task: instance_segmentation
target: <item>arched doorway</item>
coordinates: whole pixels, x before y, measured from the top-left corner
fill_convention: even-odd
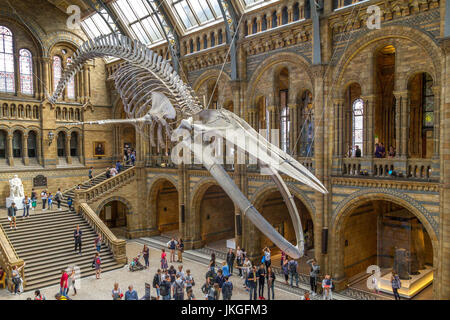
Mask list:
[[[288,209],[280,192],[273,188],[264,193],[254,205],[262,215],[283,237],[293,244],[297,246],[297,241],[293,224]],[[314,257],[314,226],[312,217],[309,210],[302,201],[298,197],[294,196],[294,201],[300,217],[305,240],[305,253],[298,263],[300,272],[304,273],[308,273],[306,260]],[[272,254],[272,265],[277,268],[280,268],[281,251],[272,241],[258,230],[256,240],[256,251],[258,258],[262,253],[263,247],[269,247]]]
[[[181,236],[177,233],[179,233],[179,203],[178,192],[176,188],[169,180],[163,180],[154,187],[155,189],[154,203],[157,217],[157,228],[160,233],[164,233],[170,236],[176,237]]]
[[[128,209],[126,205],[122,202],[117,200],[112,200],[104,205],[100,211],[99,214],[100,219],[117,235],[124,235],[126,230],[127,222],[127,217]]]
[[[432,298],[432,286],[435,256],[433,243],[435,239],[434,233],[430,234],[428,226],[416,214],[415,210],[400,202],[380,199],[381,200],[362,200],[348,209],[338,222],[336,239],[338,247],[336,268],[334,277],[344,279],[351,286],[363,290],[369,290],[367,286],[367,279],[370,275],[366,270],[372,266],[377,266],[381,269],[379,282],[381,292],[388,295],[392,293],[390,278],[393,270],[399,274],[402,284],[402,289],[398,291],[404,298],[412,298],[419,294]]]
[[[203,244],[219,246],[221,248],[225,248],[226,244],[225,240],[234,239],[235,235],[235,223],[234,204],[230,198],[229,198],[219,185],[210,185],[204,192],[201,198],[200,207],[200,230],[201,240]]]

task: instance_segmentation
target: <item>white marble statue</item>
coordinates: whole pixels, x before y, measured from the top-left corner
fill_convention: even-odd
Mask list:
[[[13,177],[10,181],[9,179],[10,189],[10,197],[13,198],[20,197],[24,197],[24,190],[22,182],[18,175],[14,175],[14,179]]]

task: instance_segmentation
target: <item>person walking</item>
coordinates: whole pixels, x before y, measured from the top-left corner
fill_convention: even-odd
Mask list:
[[[237,266],[239,273],[239,275],[242,279],[243,275],[242,272],[242,268],[241,268],[243,264],[244,260],[242,255],[242,251],[239,246],[238,246],[236,250],[236,260]]]
[[[172,287],[174,300],[184,300],[184,290],[185,286],[180,274],[176,274],[176,280],[173,282]]]
[[[178,254],[177,258],[177,262],[183,263],[182,262],[182,255],[184,251],[184,243],[181,237],[178,239],[177,248],[177,254]]]
[[[143,250],[142,253],[145,263],[145,268],[148,269],[149,269],[149,248],[144,244]]]
[[[96,279],[100,279],[101,273],[101,261],[100,254],[97,252],[96,252],[93,263],[95,269],[96,275]]]
[[[235,255],[232,248],[229,248],[226,258],[226,262],[228,266],[228,269],[231,276],[233,273],[233,268],[235,259]]]
[[[398,291],[401,287],[402,286],[401,283],[400,279],[398,275],[395,271],[392,271],[391,282],[391,284],[395,300],[401,300]]]
[[[48,209],[51,210],[52,210],[53,202],[53,195],[49,192],[47,197],[48,199]]]
[[[14,223],[14,229],[17,229],[16,223],[16,219],[17,211],[18,210],[15,203],[13,201],[8,209],[7,216],[8,214],[8,219],[10,222],[10,228],[11,230]]]
[[[208,266],[209,270],[212,274],[215,274],[216,258],[215,253],[211,253],[211,258]]]
[[[79,226],[78,224],[74,233],[74,237],[75,247],[74,251],[76,252],[78,247],[79,250],[79,255],[81,255],[82,245],[82,233],[83,233]]]
[[[267,269],[267,273],[266,275],[267,279],[268,295],[268,300],[270,300],[271,298],[271,294],[272,292],[272,300],[274,300],[274,286],[276,278],[275,274],[273,271],[271,266],[270,265]]]
[[[60,287],[60,294],[67,297],[68,293],[68,282],[69,276],[64,268],[61,270]]]
[[[61,202],[63,199],[63,195],[60,188],[58,188],[58,190],[55,195],[55,200],[57,203],[57,207],[60,212],[62,210],[61,206]]]
[[[175,262],[175,250],[178,243],[173,237],[167,244],[168,249],[170,250],[170,261],[171,263]]]
[[[94,239],[94,244],[96,248],[96,250],[99,254],[100,253],[102,244],[102,238],[101,234],[98,234],[95,240]]]
[[[156,291],[156,299],[159,300],[160,298],[160,286],[162,281],[161,274],[161,269],[158,269],[156,274],[154,275],[152,285],[153,287]]]
[[[74,297],[77,293],[76,286],[76,272],[75,267],[72,267],[71,272],[69,276],[69,288],[68,286],[67,295],[70,290],[70,288],[73,288],[74,294],[73,293]]]
[[[128,287],[128,291],[126,291],[125,296],[125,300],[138,300],[138,295],[136,291],[134,290],[132,285],[129,285]]]
[[[162,249],[160,263],[161,261],[161,269],[164,271],[166,271],[168,268],[167,253],[166,255],[165,249]]]
[[[73,202],[72,198],[69,196],[67,199],[67,204],[70,211],[73,211],[73,205],[72,207]]]
[[[264,262],[266,269],[267,271],[267,269],[271,264],[271,252],[269,248],[267,247],[266,246],[263,250],[264,256]]]
[[[22,219],[29,217],[29,212],[31,205],[31,201],[26,194],[23,200],[22,199],[23,209],[23,214]]]
[[[247,277],[247,285],[249,289],[250,300],[257,300],[256,296],[257,294],[257,286],[258,276],[256,268],[256,266],[253,266]]]
[[[310,265],[311,269],[310,270],[310,283],[311,293],[314,297],[316,295],[317,289],[317,281],[320,271],[320,267],[315,259],[310,259],[305,262]]]
[[[112,292],[112,296],[113,300],[121,300],[123,298],[123,294],[120,288],[119,289],[119,284],[117,282],[113,284],[115,285],[114,286]]]
[[[215,285],[217,283],[219,287],[219,294],[218,298],[220,297],[220,293],[224,282],[225,282],[225,278],[221,269],[219,269],[218,268],[216,278],[215,276],[214,281]]]
[[[108,167],[105,172],[106,179],[109,179],[111,176],[111,172],[109,167]]]
[[[88,176],[89,180],[93,179],[93,167],[90,167],[88,172]]]
[[[44,211],[46,210],[47,198],[47,194],[46,190],[43,190],[41,193],[42,206],[42,210]]]
[[[25,261],[24,263],[21,267],[17,267],[17,265],[15,265],[12,267],[12,271],[11,278],[14,285],[14,293],[12,294],[16,295],[21,293],[20,287],[21,287],[23,281],[21,277],[20,272],[24,267],[25,265]]]
[[[244,287],[249,288],[248,283],[248,277],[252,269],[252,265],[250,259],[249,261],[248,257],[245,257],[242,269],[243,269],[243,273],[245,281],[244,282]]]
[[[288,286],[289,274],[289,267],[288,263],[289,263],[288,257],[285,257],[285,258],[282,265],[282,272],[284,276],[286,286],[287,284]]]
[[[260,264],[260,266],[257,272],[258,279],[258,296],[260,300],[265,300],[264,295],[264,286],[266,278],[266,271],[264,267],[264,264]]]
[[[231,281],[229,281],[229,277],[225,277],[225,281],[222,286],[222,292],[223,300],[231,300],[233,288],[233,285]]]

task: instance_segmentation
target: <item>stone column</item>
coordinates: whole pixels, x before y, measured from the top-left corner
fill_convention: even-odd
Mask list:
[[[269,12],[266,12],[267,26],[267,28],[268,30],[272,28],[272,14],[269,10]]]
[[[22,156],[24,165],[29,165],[28,150],[28,134],[23,134],[22,139]]]
[[[252,34],[252,20],[250,19],[248,20],[247,21],[247,34],[250,35]]]
[[[78,153],[79,160],[81,164],[84,164],[84,153],[83,149],[84,143],[84,135],[79,133],[78,136],[77,155]]]
[[[50,71],[51,59],[47,57],[43,57],[41,60],[42,72],[42,86],[41,99],[45,99],[47,92],[50,96],[52,94],[53,90],[50,80]]]
[[[400,127],[401,133],[401,154],[400,154],[402,158],[407,158],[408,156],[409,131],[409,100],[408,93],[404,91],[401,95],[401,129]]]
[[[289,153],[295,156],[296,154],[296,150],[298,146],[297,139],[298,141],[298,135],[296,134],[297,126],[296,116],[297,106],[296,104],[289,104],[288,103],[290,124],[289,141],[290,139],[288,149],[289,149]]]
[[[68,132],[66,135],[65,146],[65,150],[66,154],[67,164],[72,164],[72,158],[70,152],[70,142],[71,136]],[[57,137],[54,138],[57,139]]]
[[[395,120],[396,134],[395,143],[396,153],[396,157],[399,157],[401,152],[401,143],[402,145],[401,136],[402,132],[401,131],[401,110],[402,112],[401,103],[401,94],[397,93],[393,93],[396,99],[395,112]]]
[[[14,166],[13,148],[13,134],[10,132],[8,132],[7,141],[7,154],[9,166]]]
[[[282,24],[282,9],[280,8],[278,8],[276,13],[277,17],[277,26],[281,26]]]
[[[293,12],[293,5],[291,2],[288,6],[288,23],[290,23],[294,21]]]

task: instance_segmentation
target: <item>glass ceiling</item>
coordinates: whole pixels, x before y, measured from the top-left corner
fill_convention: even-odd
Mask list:
[[[217,0],[167,0],[171,1],[171,5],[172,9],[176,12],[177,17],[182,23],[183,29],[187,30],[210,23],[221,18],[222,14]]]
[[[106,12],[107,11],[103,9],[101,12],[108,22],[108,25],[104,20],[99,13],[95,13],[95,14],[83,20],[81,23],[83,29],[91,39],[102,35],[108,35],[112,33],[111,29],[117,32],[117,28],[113,20]],[[111,30],[108,26],[109,23]]]

